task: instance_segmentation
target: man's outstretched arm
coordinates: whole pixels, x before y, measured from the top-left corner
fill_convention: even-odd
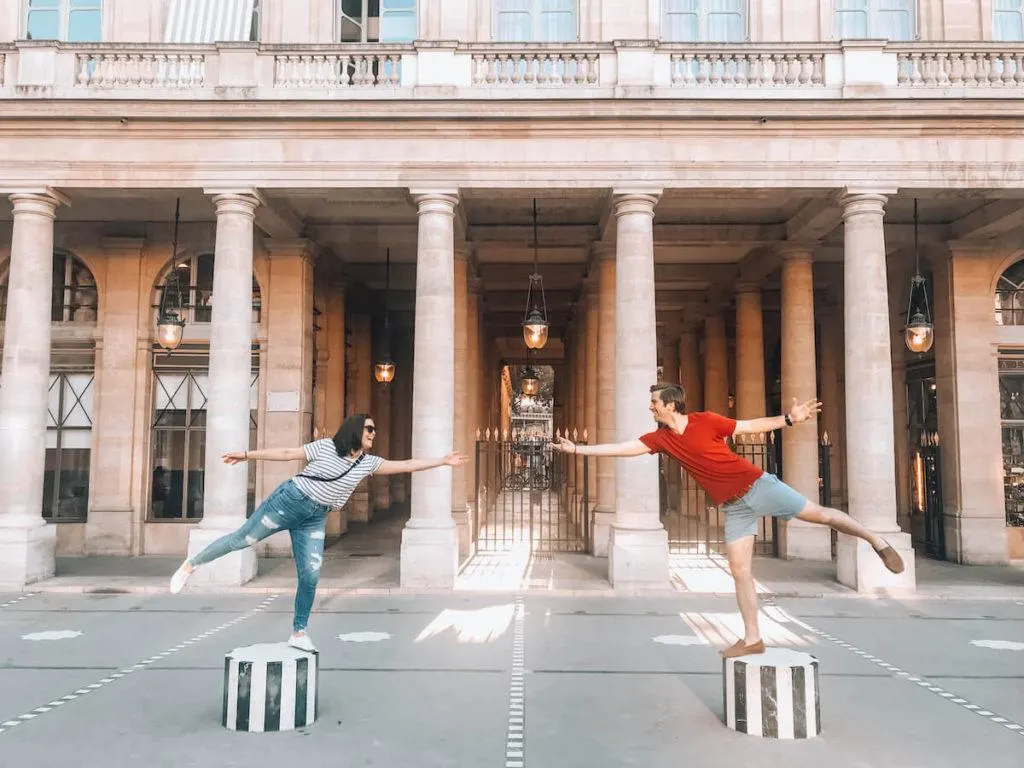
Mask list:
[[[760,434],[776,430],[802,422],[806,421],[821,410],[822,403],[815,399],[810,400],[799,405],[794,397],[793,402],[788,415],[784,415],[746,420],[738,420],[733,434]]]
[[[631,457],[649,454],[651,450],[639,439],[614,444],[578,445],[563,437],[559,437],[556,442],[551,444],[552,449],[571,454],[608,457]]]

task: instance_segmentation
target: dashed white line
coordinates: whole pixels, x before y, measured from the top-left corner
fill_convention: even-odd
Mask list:
[[[506,748],[506,768],[525,768],[525,668],[524,625],[525,609],[523,597],[517,594],[515,602],[515,611],[513,641],[513,657],[511,673]]]
[[[889,672],[895,677],[904,679],[932,692],[944,699],[958,705],[1014,732],[1024,735],[1024,726],[997,714],[954,694],[949,692],[927,680],[904,671],[828,633],[818,629],[783,611],[787,618],[810,632],[821,637],[870,661]]]
[[[174,653],[191,643],[214,634],[255,615],[263,611],[276,599],[277,595],[271,595],[266,599],[255,609],[195,638],[188,642],[124,669],[117,673],[113,673],[97,682],[78,689],[71,694],[65,695],[59,700],[52,701],[43,707],[39,707],[8,721],[0,723],[0,734],[16,726],[33,719],[63,704],[74,700],[101,688],[106,685],[129,675],[148,664],[153,663]],[[8,604],[16,602],[31,595],[26,595]],[[5,603],[0,608],[7,607]]]
[[[0,604],[0,609],[3,609],[12,606],[29,598],[35,595],[37,593],[25,593],[14,599],[10,600],[6,603]]]

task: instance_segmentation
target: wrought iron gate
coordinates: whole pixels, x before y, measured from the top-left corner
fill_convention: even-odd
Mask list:
[[[534,552],[586,552],[591,550],[592,530],[592,513],[589,500],[590,469],[588,457],[568,455],[552,450],[547,440],[538,438],[520,439],[492,435],[489,431],[476,442],[476,500],[473,531],[476,550],[480,552],[508,551],[526,545]]]

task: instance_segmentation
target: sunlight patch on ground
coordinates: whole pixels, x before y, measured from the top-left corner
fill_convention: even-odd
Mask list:
[[[669,561],[670,577],[674,587],[691,593],[722,594],[735,594],[735,585],[725,557],[718,555],[671,556]],[[755,588],[759,594],[771,594],[773,591],[755,579]]]
[[[724,647],[728,647],[743,637],[743,621],[738,612],[727,613],[705,612],[684,612],[679,615],[698,638],[708,644]],[[794,647],[806,646],[817,641],[812,637],[800,635],[786,627],[785,624],[797,624],[785,612],[770,606],[759,611],[759,625],[762,638],[767,645]]]
[[[486,643],[495,641],[507,631],[514,616],[515,607],[513,603],[509,603],[475,610],[464,610],[444,609],[417,637],[415,642],[422,642],[442,634],[450,629],[454,631],[457,643]]]

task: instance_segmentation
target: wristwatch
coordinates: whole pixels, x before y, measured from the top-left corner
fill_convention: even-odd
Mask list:
[[[791,418],[789,414],[785,414],[784,417],[785,422],[787,426],[792,427],[793,423]]]

